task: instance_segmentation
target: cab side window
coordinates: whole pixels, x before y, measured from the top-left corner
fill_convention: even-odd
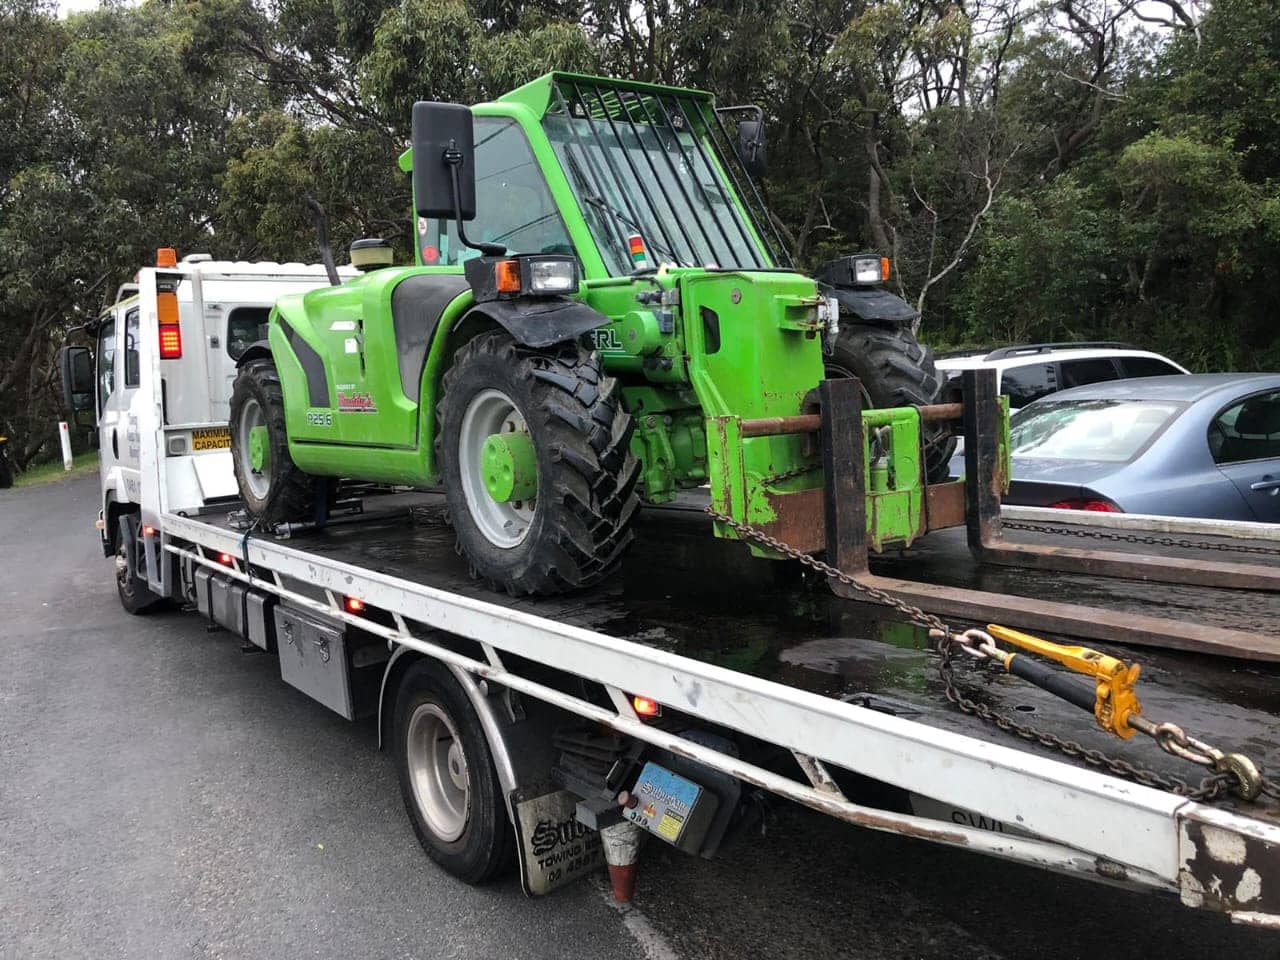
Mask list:
[[[115,386],[115,364],[116,328],[114,316],[110,316],[103,319],[98,331],[98,341],[96,355],[97,360],[98,408],[100,413],[104,410]]]
[[[125,359],[124,384],[126,388],[133,388],[138,386],[140,382],[139,320],[139,310],[135,307],[128,312],[126,316],[124,349]]]
[[[510,119],[477,117],[474,122],[476,161],[476,219],[465,224],[469,240],[503,244],[510,253],[575,255],[575,250],[526,137],[516,122]],[[423,265],[458,265],[480,254],[458,242],[454,220],[429,220],[425,236],[420,237]]]

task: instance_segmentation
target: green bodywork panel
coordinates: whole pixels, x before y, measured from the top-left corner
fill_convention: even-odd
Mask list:
[[[582,269],[577,298],[601,315],[601,325],[589,334],[607,372],[621,382],[623,402],[637,423],[631,449],[642,462],[640,492],[649,502],[668,502],[680,488],[708,484],[717,509],[754,525],[775,519],[778,496],[822,485],[820,469],[772,479],[817,463],[800,435],[742,438],[739,420],[797,415],[823,376],[821,301],[814,280],[778,267],[732,176],[714,145],[714,101],[709,93],[564,74],[548,74],[472,111],[478,124],[506,135],[515,127],[541,182]],[[463,273],[461,260],[474,255],[451,241],[443,221],[416,220],[415,266],[381,268],[339,285],[281,298],[272,314],[269,338],[284,389],[290,455],[299,468],[312,474],[421,486],[439,482],[435,452],[436,410],[443,375],[461,341],[458,329],[474,302],[468,290],[447,304],[431,339],[420,382],[402,384],[391,307],[395,286],[418,273]],[[581,129],[633,124],[647,97],[681,97],[680,137],[634,136],[638,159],[603,148],[597,162],[628,165],[642,190],[644,152],[654,147],[680,150],[728,246],[758,266],[739,269],[663,265],[646,273],[616,273],[618,234],[629,232],[580,194],[583,173],[570,162],[568,139]],[[914,411],[879,411],[866,415],[867,440],[883,427],[890,457],[875,468],[878,485],[867,504],[873,545],[910,539],[920,517],[919,425]],[[495,499],[529,496],[521,451],[510,444],[491,450]],[[598,91],[599,116],[553,115],[573,84],[593,85],[619,105],[611,109]],[[670,206],[674,218],[662,230],[687,236],[698,230],[717,243],[709,225],[691,222],[693,208]],[[322,365],[327,397],[314,396],[316,363]],[[399,157],[402,171],[412,170],[412,150]],[[310,391],[302,351],[313,370]],[[658,237],[647,239],[661,261]]]

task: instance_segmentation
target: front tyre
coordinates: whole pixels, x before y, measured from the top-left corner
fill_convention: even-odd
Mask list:
[[[162,598],[150,589],[146,575],[143,559],[145,555],[144,548],[139,536],[139,521],[136,514],[128,513],[118,519],[117,550],[115,558],[115,572],[119,599],[124,610],[132,615],[142,615],[156,609]]]
[[[403,799],[418,839],[429,856],[454,876],[470,884],[483,883],[501,874],[512,862],[514,839],[501,788],[480,720],[459,683],[441,667],[424,661],[410,668],[401,685],[395,705],[393,750]]]
[[[824,360],[827,377],[857,377],[862,384],[864,405],[873,408],[886,408],[931,405],[940,401],[943,383],[937,373],[931,350],[920,344],[910,330],[842,323],[833,354]],[[949,465],[956,443],[944,424],[922,423],[927,480],[931,483],[943,482],[949,477]]]
[[[540,350],[520,346],[504,331],[481,334],[459,349],[444,380],[438,412],[437,457],[459,552],[469,560],[473,574],[517,595],[559,593],[595,584],[611,573],[634,536],[630,528],[639,504],[635,489],[640,465],[630,450],[632,419],[623,408],[619,384],[603,372],[597,354],[571,342]]]
[[[234,384],[230,405],[231,449],[235,474],[241,497],[250,515],[270,525],[306,519],[313,515],[317,479],[301,471],[293,464],[288,448],[282,388],[274,362],[266,358],[247,363],[239,370]]]

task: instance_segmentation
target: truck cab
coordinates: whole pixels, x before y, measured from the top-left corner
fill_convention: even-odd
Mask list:
[[[179,260],[171,248],[160,249],[155,266],[142,268],[131,282],[119,286],[114,302],[85,328],[93,346],[65,347],[62,359],[66,406],[93,421],[100,455],[101,497],[98,523],[104,555],[117,557],[118,567],[137,569],[133,546],[146,519],[142,517],[144,472],[154,469],[157,449],[166,457],[164,507],[194,515],[236,500],[238,493],[230,455],[229,400],[239,358],[255,343],[265,339],[269,313],[277,298],[328,284],[323,265],[215,261],[208,254],[191,254]],[[157,433],[155,445],[143,441],[148,431]]]

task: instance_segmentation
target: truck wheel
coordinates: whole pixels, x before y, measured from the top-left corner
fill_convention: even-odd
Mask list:
[[[864,405],[874,408],[884,408],[927,405],[939,402],[943,386],[935,367],[931,350],[918,342],[910,330],[857,325],[842,325],[833,354],[824,360],[828,377],[857,377],[862,383]],[[949,463],[955,447],[955,439],[943,424],[923,424],[927,478],[930,483],[945,481],[949,475]]]
[[[134,560],[141,557],[142,546],[138,539],[138,520],[136,514],[128,514],[119,518],[115,562],[116,580],[120,602],[125,611],[133,615],[143,615],[154,609],[162,599],[149,588],[145,574]],[[126,545],[132,539],[132,551]]]
[[[629,449],[633,420],[622,407],[620,385],[602,372],[598,355],[574,343],[538,350],[521,347],[504,331],[479,335],[459,349],[445,378],[438,413],[437,455],[459,552],[469,560],[473,575],[490,581],[513,595],[558,593],[595,584],[610,573],[633,538],[630,527],[639,506],[635,488],[640,465]]]
[[[293,464],[288,449],[282,389],[274,361],[263,359],[250,362],[239,370],[234,384],[230,405],[230,428],[234,470],[241,497],[250,515],[271,525],[310,518],[313,513],[317,479],[304,473]]]
[[[412,667],[404,677],[396,701],[394,721],[394,753],[403,799],[418,839],[429,856],[454,876],[470,884],[485,883],[502,873],[512,862],[514,838],[500,785],[480,721],[467,697],[455,681],[436,666],[424,661]]]

